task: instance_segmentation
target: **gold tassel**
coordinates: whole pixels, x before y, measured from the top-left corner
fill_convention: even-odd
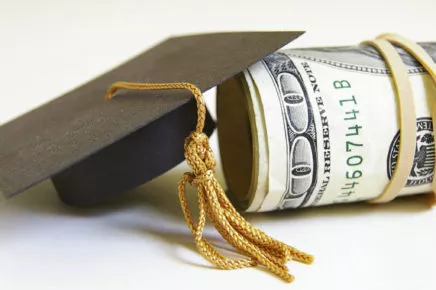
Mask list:
[[[178,189],[181,205],[187,224],[194,236],[197,247],[200,253],[210,262],[221,269],[237,269],[261,265],[286,282],[292,282],[294,278],[288,271],[286,263],[291,260],[309,264],[313,262],[313,256],[300,251],[284,243],[272,238],[246,221],[236,210],[231,203],[214,175],[214,168],[216,164],[207,135],[203,131],[206,114],[206,107],[202,95],[201,90],[191,83],[139,83],[117,82],[110,86],[106,95],[106,99],[110,99],[118,89],[142,90],[165,90],[182,89],[189,90],[194,96],[197,102],[197,110],[198,116],[196,129],[187,137],[184,145],[186,161],[193,171],[183,175],[178,184]],[[239,259],[232,259],[224,256],[208,241],[202,236],[207,217],[211,220],[217,230],[226,241],[247,258]],[[186,182],[197,189],[198,195],[199,216],[196,224],[186,201]]]

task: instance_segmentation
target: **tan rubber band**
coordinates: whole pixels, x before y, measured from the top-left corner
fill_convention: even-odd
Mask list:
[[[313,262],[313,257],[269,236],[246,221],[236,210],[230,202],[221,186],[214,176],[215,159],[207,137],[203,132],[206,109],[200,89],[189,83],[139,83],[117,82],[110,86],[106,98],[110,100],[118,89],[145,90],[167,90],[180,89],[189,90],[196,99],[198,118],[196,130],[189,135],[185,142],[185,156],[188,164],[193,171],[184,174],[179,182],[178,190],[180,200],[187,224],[194,236],[197,248],[204,257],[219,268],[224,269],[235,269],[261,265],[286,282],[290,282],[294,279],[292,275],[288,273],[286,262],[293,260],[309,264]],[[387,202],[395,198],[406,184],[414,159],[416,143],[416,117],[413,93],[406,68],[396,50],[386,39],[392,42],[403,45],[422,63],[436,82],[435,64],[428,55],[413,44],[391,35],[384,35],[375,40],[364,42],[375,47],[382,55],[392,73],[393,82],[397,98],[401,133],[398,162],[391,180],[381,195],[369,201],[376,203]],[[203,235],[203,231],[208,216],[222,237],[240,253],[248,257],[240,259],[234,259],[223,256]],[[187,202],[185,184],[190,184],[197,189],[199,210],[199,217],[196,223],[193,218]]]
[[[436,65],[432,58],[421,46],[414,42],[409,40],[406,38],[396,34],[388,33],[387,34],[383,34],[377,37],[377,39],[383,39],[388,41],[401,47],[411,54],[427,71],[436,83]]]
[[[370,45],[377,49],[385,60],[392,74],[393,83],[398,101],[398,107],[401,133],[400,138],[398,161],[391,179],[382,194],[368,201],[372,203],[386,203],[396,198],[406,183],[413,165],[416,143],[416,116],[413,92],[407,70],[400,56],[392,45],[387,41],[383,39],[377,39],[362,43]]]
[[[384,39],[401,47],[411,54],[426,70],[428,72],[434,83],[436,86],[436,65],[432,58],[422,47],[415,43],[397,34],[387,33],[379,36],[378,39]],[[433,131],[436,127],[436,101],[431,109],[431,114],[433,125]],[[433,177],[433,181],[431,187],[434,195],[436,195],[436,178]],[[436,161],[433,173],[436,174]]]

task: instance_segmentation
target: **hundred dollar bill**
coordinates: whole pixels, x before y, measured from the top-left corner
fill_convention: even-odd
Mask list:
[[[372,47],[363,45],[356,47],[343,47],[283,50],[270,55],[218,88],[218,114],[227,114],[239,122],[245,118],[246,126],[231,126],[219,123],[219,134],[225,139],[231,137],[250,140],[250,148],[222,148],[223,169],[228,181],[229,189],[247,211],[266,211],[360,201],[374,198],[381,194],[389,182],[398,160],[399,144],[399,124],[397,100],[389,70],[379,53]],[[435,145],[430,110],[436,97],[435,85],[422,67],[404,50],[397,48],[408,70],[413,88],[416,107],[417,144],[413,166],[407,182],[400,195],[416,194],[429,192],[434,173]],[[436,43],[420,43],[423,48],[436,60]],[[246,100],[244,104],[237,105],[238,93]],[[248,178],[238,172],[248,168]],[[237,174],[239,179],[233,181],[229,176]]]

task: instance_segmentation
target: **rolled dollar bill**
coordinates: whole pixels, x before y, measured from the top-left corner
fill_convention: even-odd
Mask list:
[[[218,87],[218,129],[223,167],[229,189],[229,196],[243,209],[250,211],[267,211],[359,201],[373,199],[381,194],[389,182],[398,161],[400,135],[397,99],[389,70],[380,54],[370,46],[362,45],[355,47],[315,48],[283,50],[270,55],[250,67],[242,73],[226,81]],[[406,184],[398,195],[428,193],[434,176],[435,144],[430,109],[433,105],[436,94],[435,85],[423,67],[403,49],[397,48],[408,71],[413,88],[417,119],[416,124],[417,137],[413,165]],[[420,43],[424,50],[435,60],[436,56],[436,43]]]

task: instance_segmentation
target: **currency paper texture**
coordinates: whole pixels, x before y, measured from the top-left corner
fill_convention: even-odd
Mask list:
[[[283,50],[272,54],[250,67],[239,76],[247,99],[253,146],[253,170],[257,178],[251,186],[251,200],[247,211],[266,211],[360,201],[374,198],[381,194],[389,182],[398,160],[399,134],[398,106],[390,73],[385,63],[377,51],[371,47],[363,45],[356,47],[345,47]],[[397,48],[408,70],[413,88],[416,107],[417,144],[413,166],[406,185],[399,195],[423,193],[429,192],[434,173],[435,145],[430,110],[436,96],[436,88],[428,74],[411,56],[401,49]],[[436,60],[436,43],[420,43],[423,48]]]

